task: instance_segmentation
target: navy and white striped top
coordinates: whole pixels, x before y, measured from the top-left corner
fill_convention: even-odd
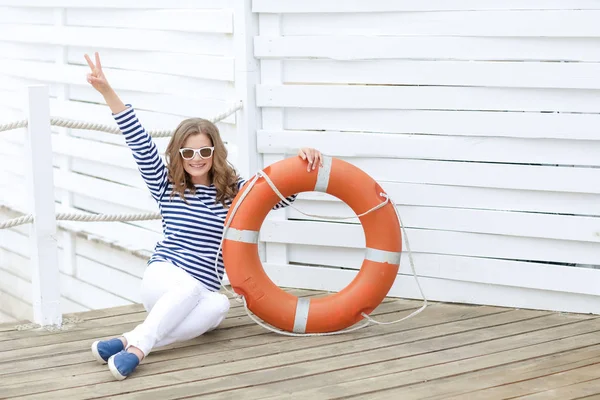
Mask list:
[[[162,218],[162,226],[164,238],[157,243],[148,264],[157,261],[167,261],[183,269],[199,281],[209,290],[217,291],[221,288],[216,274],[214,264],[224,227],[225,218],[229,210],[216,200],[216,186],[196,185],[196,194],[191,194],[188,188],[185,193],[186,204],[178,194],[170,198],[173,185],[168,179],[167,169],[160,156],[156,146],[139,121],[133,108],[128,104],[127,109],[113,116],[125,138],[127,144],[132,151],[139,170],[153,197],[157,202]],[[223,259],[220,252],[217,269],[222,280],[224,270]],[[241,178],[238,182],[238,189],[247,181]],[[286,199],[292,203],[297,195],[292,195]],[[285,207],[284,203],[280,202],[273,209]],[[226,204],[231,205],[231,199]]]

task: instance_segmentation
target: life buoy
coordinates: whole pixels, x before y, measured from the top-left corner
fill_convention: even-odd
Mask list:
[[[366,249],[365,258],[360,270],[350,284],[339,292],[318,298],[299,298],[279,288],[266,274],[259,257],[258,248],[259,231],[268,212],[281,200],[264,179],[258,179],[241,203],[230,222],[231,214],[248,182],[236,196],[226,218],[229,227],[225,234],[223,244],[223,257],[227,275],[234,291],[245,298],[249,309],[260,318],[272,325],[288,332],[305,333],[319,333],[336,331],[349,327],[363,318],[362,313],[370,314],[387,295],[398,273],[402,246],[400,226],[392,202],[360,218],[365,235]],[[296,193],[315,191],[325,192],[347,203],[358,216],[380,204],[386,199],[381,196],[383,191],[377,182],[362,170],[343,160],[325,156],[322,166],[310,172],[306,172],[306,162],[297,157],[288,158],[275,163],[263,170],[285,198]]]

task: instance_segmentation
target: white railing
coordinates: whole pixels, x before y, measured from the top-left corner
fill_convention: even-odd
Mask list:
[[[31,237],[32,295],[33,317],[34,322],[42,326],[60,326],[62,322],[62,314],[60,308],[60,299],[57,233],[57,220],[82,221],[86,222],[99,221],[134,221],[154,219],[160,219],[160,213],[115,214],[55,213],[51,134],[50,125],[70,128],[94,130],[118,134],[118,128],[89,122],[50,117],[49,92],[47,85],[28,86],[27,119],[0,125],[0,132],[4,132],[27,127],[25,150],[28,162],[27,181],[28,197],[30,214],[9,220],[0,223],[0,230],[32,222]],[[228,109],[210,119],[214,123],[223,120],[243,108],[242,102],[237,102]],[[151,137],[167,137],[173,134],[173,130],[148,130]]]

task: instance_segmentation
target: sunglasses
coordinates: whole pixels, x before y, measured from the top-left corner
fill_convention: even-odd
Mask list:
[[[188,160],[190,160],[194,158],[195,154],[199,154],[200,158],[204,159],[212,157],[214,149],[214,147],[204,147],[199,149],[185,148],[180,149],[179,151],[183,159]]]

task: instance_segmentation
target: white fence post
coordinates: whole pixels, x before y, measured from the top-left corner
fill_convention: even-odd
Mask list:
[[[242,176],[249,179],[254,173],[262,167],[262,158],[257,149],[257,130],[261,125],[261,118],[256,103],[256,86],[259,82],[260,72],[258,60],[254,56],[254,39],[258,34],[258,16],[252,12],[252,0],[234,0],[234,36],[235,90],[237,98],[243,102],[243,108],[236,113],[236,137],[239,171]],[[259,243],[259,253],[264,253],[264,244]]]
[[[261,74],[261,83],[266,84],[283,85],[283,61],[274,59],[276,60],[260,60]],[[262,129],[276,131],[280,131],[284,130],[284,120],[285,116],[283,107],[270,107],[261,109],[262,121]],[[269,37],[277,37],[281,36],[281,15],[264,13],[259,15],[260,34]],[[273,264],[288,264],[289,260],[288,255],[288,245],[284,243],[267,243],[265,250],[265,262]],[[289,209],[285,208],[266,217],[270,220],[282,221],[287,219]],[[265,164],[272,164],[286,158],[286,154],[271,155],[263,157]]]
[[[28,129],[25,149],[28,160],[28,174],[27,182],[30,201],[30,209],[34,217],[30,232],[31,245],[32,285],[32,301],[34,322],[43,326],[52,325],[61,325],[62,320],[60,301],[58,255],[56,237],[55,203],[54,196],[53,173],[48,86],[43,85],[28,87]]]
[[[251,12],[251,0],[235,0],[234,19],[234,33],[235,83],[236,95],[243,103],[243,108],[236,113],[236,131],[240,172],[243,176],[248,177],[255,173],[260,166],[260,155],[257,150],[257,128],[260,124],[260,117],[257,111],[255,90],[259,79],[259,66],[257,61],[254,57],[253,42],[254,38],[258,33],[258,17]]]

